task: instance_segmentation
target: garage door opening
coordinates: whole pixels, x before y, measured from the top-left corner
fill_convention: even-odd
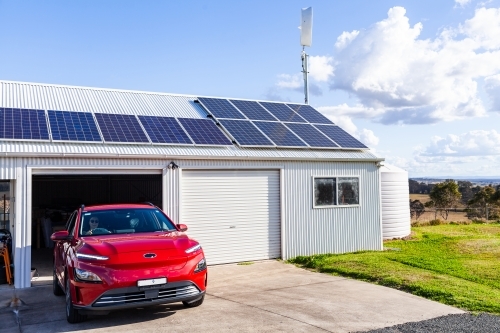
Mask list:
[[[53,245],[50,236],[53,232],[64,229],[65,224],[71,213],[82,204],[87,206],[101,204],[149,202],[160,207],[162,203],[162,174],[92,175],[87,174],[83,175],[72,174],[70,175],[34,175],[32,179],[32,268],[36,268],[36,272],[32,280],[32,285],[49,284],[52,280],[52,249]]]

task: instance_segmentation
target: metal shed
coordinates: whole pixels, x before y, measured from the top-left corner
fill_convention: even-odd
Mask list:
[[[0,139],[0,180],[10,181],[12,201],[9,228],[13,235],[15,275],[15,288],[30,287],[31,250],[35,241],[36,210],[33,204],[41,201],[37,195],[43,187],[41,181],[50,181],[54,189],[68,187],[68,182],[79,177],[94,177],[95,182],[109,181],[110,195],[114,186],[122,186],[114,192],[119,192],[128,186],[139,188],[140,196],[126,200],[139,200],[142,194],[154,197],[162,208],[175,222],[188,224],[189,234],[200,242],[205,250],[209,264],[215,264],[274,258],[288,259],[294,256],[382,249],[380,163],[383,159],[376,156],[368,150],[344,149],[244,148],[238,146],[212,147],[169,145],[60,142],[49,140],[45,142]],[[0,81],[0,107],[101,113],[151,115],[168,117],[207,118],[203,107],[193,102],[200,96],[193,96],[16,82]],[[333,197],[318,198],[324,189],[332,189]],[[136,183],[126,182],[129,175],[135,175]],[[353,184],[348,192],[343,190],[342,184]],[[344,196],[356,196],[354,201],[344,201]],[[89,199],[82,188],[79,197]]]

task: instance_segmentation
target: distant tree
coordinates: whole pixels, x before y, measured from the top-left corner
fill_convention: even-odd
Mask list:
[[[494,187],[489,185],[482,188],[476,193],[474,195],[472,199],[468,201],[468,206],[469,210],[468,217],[474,217],[485,218],[494,217],[496,214],[488,214],[487,210],[492,209],[494,213],[496,207],[500,206],[500,192],[496,191]]]
[[[435,204],[433,200],[428,200],[430,201],[427,201],[424,205],[425,208],[435,208]],[[436,208],[434,211],[434,219],[437,219],[437,215],[438,211]]]
[[[462,196],[461,200],[463,204],[467,204],[469,200],[471,200],[474,194],[473,189],[472,191],[473,185],[470,181],[458,181],[459,192],[460,192]]]
[[[461,198],[461,194],[459,190],[458,184],[453,180],[447,180],[441,183],[435,184],[430,193],[430,197],[433,205],[436,210],[435,216],[437,216],[437,211],[439,211],[442,217],[446,220],[448,219],[449,212],[452,208],[456,208]]]
[[[425,208],[424,204],[419,201],[420,200],[416,200],[412,201],[410,198],[410,210],[411,218],[415,218],[416,220],[425,212]]]
[[[409,193],[416,194],[416,193],[420,193],[420,185],[417,181],[410,179],[409,180]]]
[[[435,184],[426,184],[423,182],[421,182],[420,185],[420,193],[422,193],[426,194],[430,193],[434,185]]]

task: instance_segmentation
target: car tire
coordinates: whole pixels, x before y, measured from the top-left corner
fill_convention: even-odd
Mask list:
[[[64,291],[59,284],[56,274],[56,271],[54,267],[53,272],[53,294],[57,296],[61,296],[65,294]]]
[[[203,303],[204,299],[204,294],[200,299],[194,302],[188,303],[190,302],[184,301],[182,302],[185,307],[189,307],[190,308],[199,306]]]
[[[68,322],[73,324],[74,323],[78,323],[83,321],[86,320],[87,316],[85,315],[80,314],[78,310],[74,308],[71,295],[70,287],[70,283],[69,279],[66,279],[66,291],[65,289],[66,295],[66,317]]]

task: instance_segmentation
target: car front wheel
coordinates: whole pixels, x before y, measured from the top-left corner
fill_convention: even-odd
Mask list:
[[[74,308],[71,295],[70,286],[70,282],[69,278],[67,279],[66,280],[66,313],[67,321],[70,323],[78,323],[83,321],[88,317],[85,315],[80,314],[78,310]]]

